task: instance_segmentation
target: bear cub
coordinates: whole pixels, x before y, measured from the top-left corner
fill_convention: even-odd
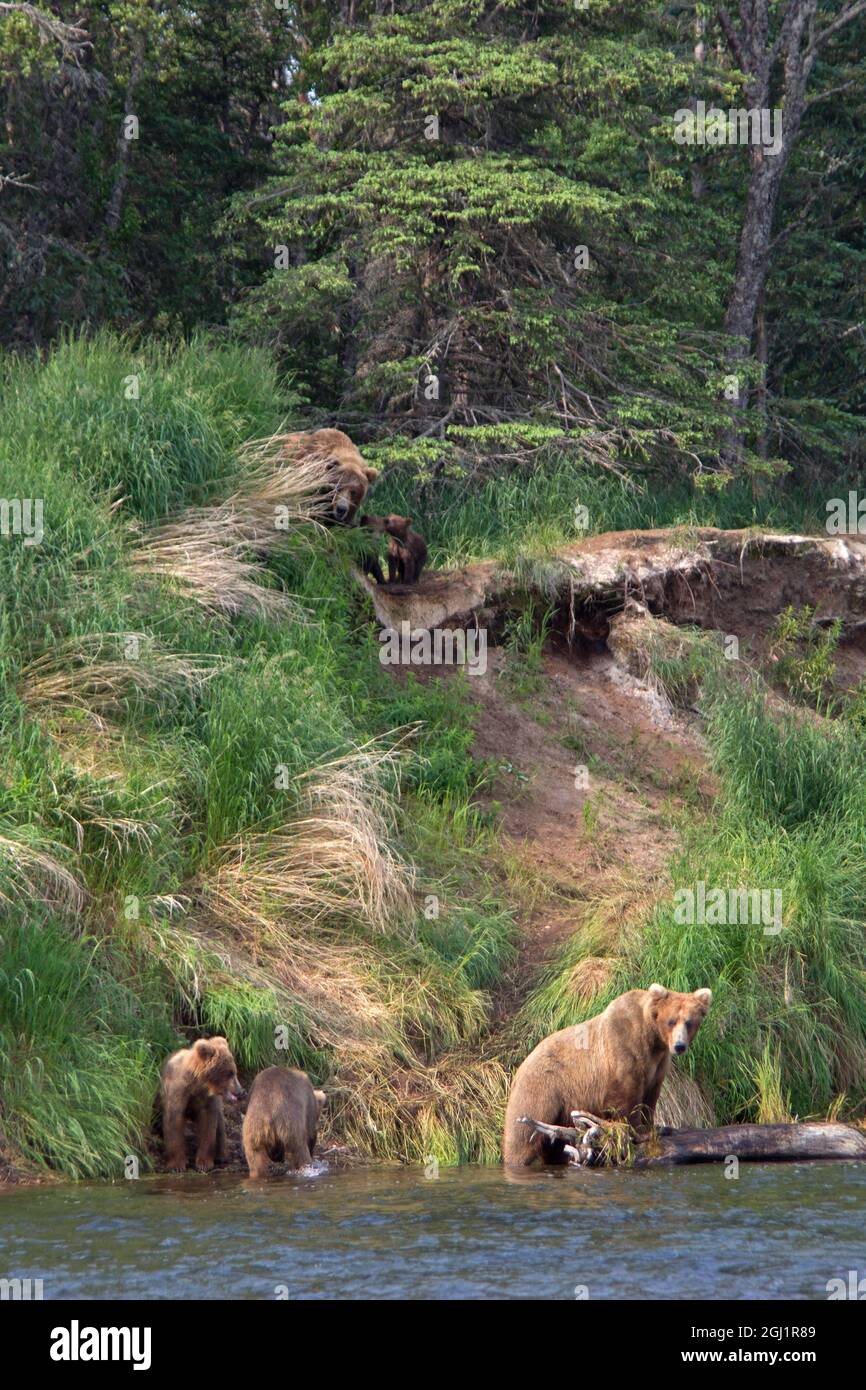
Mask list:
[[[408,584],[417,583],[427,558],[427,547],[423,537],[411,529],[412,518],[393,514],[386,516],[365,515],[361,517],[361,525],[379,534],[387,534],[389,538],[387,554],[388,566],[388,583],[396,581]],[[375,573],[369,563],[366,572]]]
[[[292,1169],[300,1169],[311,1163],[321,1111],[326,1102],[325,1092],[314,1090],[306,1074],[299,1070],[273,1066],[259,1073],[253,1084],[243,1125],[243,1145],[251,1177],[263,1178],[267,1175],[269,1160],[277,1163],[286,1162]]]
[[[187,1164],[185,1127],[188,1118],[195,1125],[197,1144],[195,1166],[200,1171],[208,1171],[227,1156],[223,1100],[238,1100],[243,1093],[238,1078],[235,1062],[225,1037],[217,1036],[207,1039],[199,1039],[190,1047],[181,1049],[170,1055],[163,1066],[161,1084],[163,1132],[166,1168],[185,1171]]]

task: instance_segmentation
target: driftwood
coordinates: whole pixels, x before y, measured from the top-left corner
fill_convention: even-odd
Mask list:
[[[866,1132],[840,1123],[805,1122],[773,1124],[743,1124],[701,1129],[659,1129],[646,1140],[635,1140],[633,1166],[640,1167],[724,1161],[732,1156],[742,1161],[801,1161],[821,1159],[848,1160],[866,1160]],[[573,1112],[573,1127],[550,1125],[523,1116],[520,1122],[531,1127],[534,1133],[562,1143],[569,1162],[583,1166],[599,1162],[599,1141],[604,1135],[604,1121],[583,1112]]]

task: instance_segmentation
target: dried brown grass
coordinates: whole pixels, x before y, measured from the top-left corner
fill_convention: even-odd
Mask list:
[[[198,692],[216,673],[220,664],[218,658],[176,654],[159,649],[147,634],[106,632],[78,636],[56,644],[29,663],[20,674],[19,694],[23,702],[33,711],[56,707],[70,707],[84,711],[99,725],[104,716],[117,713],[136,700],[158,707],[189,692]],[[135,659],[122,653],[136,651]]]
[[[218,615],[259,617],[271,620],[288,619],[298,620],[308,616],[295,597],[273,586],[273,578],[263,565],[248,557],[246,544],[224,530],[215,509],[202,509],[198,514],[192,513],[155,529],[132,551],[131,564],[134,572],[143,577],[167,580],[207,611]]]
[[[314,767],[296,781],[302,812],[289,824],[263,832],[241,835],[227,850],[206,890],[206,901],[219,915],[257,913],[313,924],[346,917],[379,933],[397,927],[412,914],[412,874],[388,846],[394,832],[393,805],[380,780],[385,768],[395,768],[400,751],[372,742],[326,764]]]
[[[22,898],[41,903],[53,909],[77,914],[83,906],[85,895],[84,890],[67,863],[72,854],[66,845],[44,838],[34,827],[6,826],[0,835],[0,902],[11,906]]]

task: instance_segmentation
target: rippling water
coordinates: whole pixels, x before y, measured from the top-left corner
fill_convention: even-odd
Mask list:
[[[722,1164],[643,1172],[558,1170],[511,1177],[498,1168],[441,1169],[438,1179],[426,1178],[422,1169],[386,1167],[288,1177],[255,1184],[234,1175],[156,1177],[116,1184],[9,1190],[0,1199],[0,1277],[43,1278],[45,1298],[377,1298],[381,1299],[520,1298],[575,1299],[584,1285],[590,1299],[641,1298],[825,1299],[827,1281],[866,1264],[863,1219],[866,1202],[866,1164],[741,1165],[739,1179],[726,1181]]]

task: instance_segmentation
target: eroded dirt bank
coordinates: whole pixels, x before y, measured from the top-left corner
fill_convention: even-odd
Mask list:
[[[535,594],[562,606],[575,631],[605,636],[605,623],[632,598],[675,623],[686,623],[738,634],[764,634],[785,607],[813,607],[816,622],[828,624],[839,617],[846,641],[866,632],[866,537],[811,537],[706,528],[603,533],[572,545],[551,556],[506,569],[492,560],[451,571],[427,571],[413,589],[398,585],[382,588],[365,579],[378,621],[386,627],[408,620],[415,629],[472,621],[494,621],[504,606]]]

